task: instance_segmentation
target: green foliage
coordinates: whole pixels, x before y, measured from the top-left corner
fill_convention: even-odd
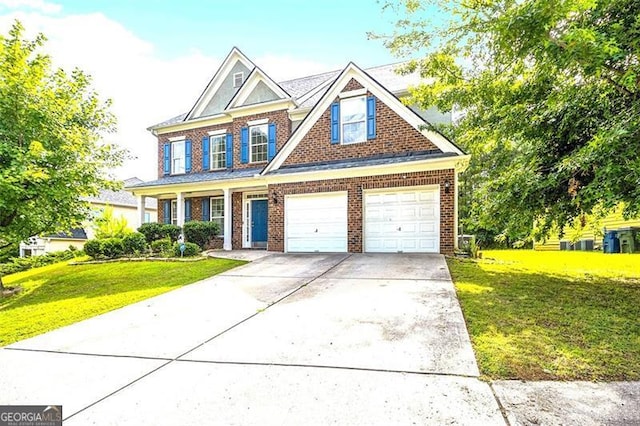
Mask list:
[[[124,255],[124,251],[123,240],[120,238],[108,238],[101,241],[102,255],[109,259],[113,259],[121,257]],[[86,251],[86,245],[85,248]]]
[[[114,238],[118,238],[122,239],[133,231],[129,230],[127,219],[123,216],[118,217],[114,216],[114,210],[112,206],[106,205],[101,216],[95,220],[96,228],[96,238],[101,239]]]
[[[48,253],[41,255],[22,258],[17,257],[6,263],[0,265],[0,274],[4,275],[11,274],[63,261],[72,259],[81,256],[82,252],[75,250],[66,250],[63,251]]]
[[[92,88],[90,76],[77,69],[68,74],[62,70],[53,68],[51,58],[41,52],[46,37],[40,34],[30,41],[23,39],[25,28],[16,20],[7,36],[0,36],[0,248],[33,236],[72,229],[86,219],[89,211],[86,197],[97,196],[102,188],[115,189],[117,185],[109,178],[107,171],[115,168],[121,164],[124,154],[118,147],[101,142],[101,136],[114,129],[114,116],[109,112],[110,102],[103,102]]]
[[[5,247],[0,249],[0,263],[4,263],[9,261],[13,258],[19,257],[20,252],[19,248],[20,244],[17,242],[15,242]]]
[[[164,239],[159,239],[154,241],[150,244],[151,250],[154,255],[167,256],[171,255],[172,244],[171,240],[167,238],[162,238]]]
[[[122,242],[125,255],[139,255],[144,253],[147,249],[147,243],[146,239],[144,235],[138,232],[134,232],[126,235],[122,238]]]
[[[173,249],[173,255],[176,257],[180,257],[182,256],[187,257],[191,257],[199,255],[202,251],[198,245],[190,242],[185,243],[185,249],[184,254],[181,253],[180,248],[180,244],[174,242]]]
[[[526,244],[535,220],[541,235],[548,234],[554,225],[559,229],[595,209],[611,209],[623,202],[627,218],[640,215],[640,31],[640,0],[585,0],[430,1],[400,0],[407,14],[397,24],[397,31],[385,44],[397,54],[420,55],[422,59],[410,61],[404,71],[419,71],[430,83],[413,89],[410,100],[424,107],[435,106],[444,111],[455,108],[464,112],[458,123],[447,132],[472,156],[469,168],[462,176],[460,212],[466,234],[481,228],[501,237],[507,243],[519,240]],[[428,7],[436,7],[444,13],[430,14]]]
[[[84,245],[84,250],[87,255],[95,259],[100,258],[103,254],[102,241],[97,239],[93,239],[87,241]]]
[[[101,188],[116,188],[105,172],[119,165],[123,158],[123,152],[113,146],[100,142],[100,135],[113,129],[114,119],[108,110],[109,102],[102,102],[90,86],[90,78],[80,70],[75,70],[69,75],[63,71],[52,69],[50,58],[40,52],[45,39],[41,34],[32,41],[23,40],[24,29],[19,22],[15,22],[7,37],[0,38],[0,248],[26,239],[31,236],[71,229],[79,225],[88,216],[88,204],[84,199],[89,196],[97,196]]]
[[[177,240],[178,236],[180,235],[181,231],[180,227],[171,224],[149,223],[145,223],[138,228],[138,232],[142,233],[145,237],[148,243],[151,243],[157,240],[168,238],[173,241]]]
[[[218,223],[205,221],[190,221],[185,223],[183,228],[184,232],[185,240],[197,244],[202,250],[206,249],[211,240],[220,233],[219,227]]]

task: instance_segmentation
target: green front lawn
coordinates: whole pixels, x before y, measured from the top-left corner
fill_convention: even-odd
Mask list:
[[[482,374],[488,379],[565,380],[640,380],[640,255],[616,254],[604,254],[597,252],[538,252],[521,250],[517,251],[483,251],[483,259],[477,261],[454,259],[448,261]]]
[[[122,262],[71,266],[64,262],[10,275],[3,278],[5,286],[21,286],[25,290],[18,295],[0,300],[0,347],[30,337],[116,309],[200,280],[223,272],[247,262],[222,259],[207,259],[195,262]]]

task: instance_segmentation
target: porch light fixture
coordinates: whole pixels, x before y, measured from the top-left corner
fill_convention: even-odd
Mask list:
[[[450,181],[448,180],[446,181],[445,181],[444,185],[445,193],[449,193],[450,191]]]
[[[272,195],[272,200],[273,204],[277,204],[278,203],[277,194],[274,192]]]

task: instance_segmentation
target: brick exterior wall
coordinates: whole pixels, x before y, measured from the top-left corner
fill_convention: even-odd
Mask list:
[[[226,129],[227,133],[233,133],[233,169],[251,168],[261,166],[265,166],[267,162],[251,163],[241,164],[240,129],[247,126],[248,121],[266,118],[272,123],[276,123],[276,150],[279,151],[289,138],[291,133],[291,123],[286,109],[236,118],[231,122],[189,130],[172,132],[158,136],[158,145],[157,149],[158,161],[158,177],[164,176],[163,163],[163,147],[165,143],[169,143],[170,138],[183,136],[192,141],[192,173],[202,172],[202,139],[211,131]]]
[[[340,144],[331,144],[331,116],[330,107],[326,110],[303,138],[284,163],[284,165],[290,165],[312,163],[335,160],[364,158],[384,154],[405,153],[438,149],[432,142],[409,124],[389,107],[377,99],[376,104],[376,138],[362,142],[344,145]],[[353,80],[353,88],[350,88],[351,83],[347,84],[345,90],[355,90],[359,84]],[[337,97],[334,102],[340,101]],[[372,96],[368,91],[367,96]]]
[[[454,190],[452,186],[446,194],[444,185],[447,181],[452,185],[454,181],[454,169],[443,170],[365,177],[337,179],[309,182],[288,183],[269,186],[269,210],[268,249],[274,251],[284,251],[284,220],[285,216],[284,205],[284,199],[286,195],[343,191],[348,191],[348,251],[354,253],[363,252],[363,190],[430,185],[440,185],[440,253],[447,254],[453,254],[454,246]],[[274,203],[274,195],[278,202]]]
[[[242,227],[243,223],[242,212],[242,193],[238,192],[238,193],[231,193],[232,201],[232,248],[235,250],[242,248]]]

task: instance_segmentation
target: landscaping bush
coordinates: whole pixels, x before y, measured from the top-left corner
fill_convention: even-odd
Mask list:
[[[72,259],[83,254],[81,251],[76,251],[64,250],[66,251],[53,252],[42,255],[22,258],[15,258],[8,262],[0,265],[0,275],[5,275],[25,271],[34,268]]]
[[[99,258],[103,255],[103,251],[102,244],[101,240],[94,239],[92,240],[88,240],[84,245],[84,250],[87,255],[95,259]]]
[[[152,253],[156,255],[170,255],[172,244],[168,238],[164,238],[153,241],[150,245]]]
[[[220,232],[218,224],[214,222],[200,221],[192,221],[185,223],[183,228],[184,230],[185,241],[197,244],[203,251],[212,239]]]
[[[155,241],[167,238],[171,239],[172,241],[176,241],[181,232],[180,227],[170,224],[149,223],[145,223],[138,228],[138,232],[142,233],[145,237],[147,242],[150,244]]]
[[[197,244],[189,242],[185,243],[185,249],[184,254],[181,253],[180,248],[180,244],[176,243],[173,246],[173,253],[175,257],[182,257],[180,256],[189,257],[196,256],[201,253],[202,250],[200,248]]]
[[[108,238],[101,241],[102,250],[102,254],[106,257],[110,259],[118,258],[123,256],[124,254],[123,240],[119,238]]]
[[[145,252],[147,248],[147,241],[145,235],[139,232],[135,232],[125,236],[122,240],[122,243],[125,255],[141,254]]]

